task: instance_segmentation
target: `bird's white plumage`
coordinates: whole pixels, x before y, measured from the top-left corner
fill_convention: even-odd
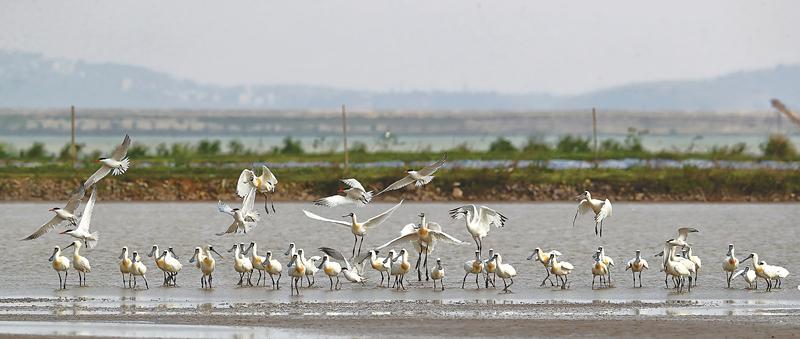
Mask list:
[[[113,169],[116,175],[124,173],[127,169],[129,165],[129,161],[125,158],[129,147],[131,143],[131,138],[126,134],[122,144],[117,146],[109,159],[119,166],[118,167],[112,168],[104,163],[103,165],[84,182],[83,187],[87,189],[109,174]]]

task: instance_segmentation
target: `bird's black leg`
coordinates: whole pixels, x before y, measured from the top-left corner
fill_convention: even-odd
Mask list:
[[[417,270],[418,276],[418,281],[421,281],[421,272],[420,267],[422,256],[422,251],[423,249],[421,249],[421,250],[418,254],[418,257],[416,261],[415,268]]]
[[[356,245],[357,247],[358,240],[358,236],[354,234],[354,243],[352,251],[352,257],[355,257]]]
[[[426,275],[426,281],[429,281],[429,273],[427,265],[428,253],[428,251],[426,247],[425,252],[424,267]]]
[[[358,248],[357,254],[360,255],[362,246],[363,245],[364,235],[361,235],[360,238],[360,240]]]
[[[466,273],[462,281],[462,289],[466,288],[465,287],[465,283],[466,279],[469,274],[469,273],[470,272]]]

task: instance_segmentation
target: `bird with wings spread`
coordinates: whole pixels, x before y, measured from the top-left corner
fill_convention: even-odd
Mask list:
[[[122,144],[118,145],[112,154],[110,158],[99,158],[97,162],[101,163],[101,167],[87,179],[83,185],[86,190],[113,171],[113,175],[120,175],[126,172],[130,165],[130,160],[126,157],[128,149],[131,143],[131,138],[126,134]]]
[[[255,171],[248,169],[244,169],[241,173],[237,183],[237,194],[240,198],[244,198],[250,191],[256,191],[264,196],[265,200],[264,205],[265,212],[269,214],[269,209],[267,208],[267,204],[270,199],[270,195],[275,192],[278,181],[276,177],[268,167],[262,165],[262,172],[260,176],[256,176]],[[273,213],[275,212],[274,201],[274,197],[271,205]]]
[[[346,195],[335,195],[319,199],[313,202],[316,205],[330,207],[351,204],[356,204],[356,206],[363,206],[369,203],[373,196],[371,191],[366,191],[360,182],[355,179],[352,178],[348,179],[341,179],[340,181],[349,187],[348,189],[339,189],[339,193],[343,193]]]
[[[466,223],[466,227],[477,247],[477,249],[482,257],[482,239],[488,235],[492,225],[497,228],[504,227],[505,223],[508,219],[502,214],[486,206],[482,206],[478,207],[471,204],[455,208],[449,211],[451,219],[459,219],[464,218]]]
[[[427,262],[428,254],[433,253],[436,243],[439,241],[452,244],[461,245],[466,243],[442,231],[441,225],[435,222],[428,222],[423,212],[418,216],[421,218],[419,224],[412,223],[405,225],[401,231],[399,236],[380,246],[374,249],[378,250],[407,241],[413,245],[419,254],[415,267],[418,274],[418,280],[421,281],[421,273],[420,264],[423,254],[425,256],[423,265],[426,272],[426,280],[430,279],[427,267]]]
[[[66,234],[83,241],[87,248],[91,249],[95,247],[99,237],[98,232],[90,232],[90,227],[93,210],[96,200],[96,189],[93,189],[89,199],[84,209],[78,225],[75,229],[62,231],[61,234]]]
[[[221,201],[218,202],[218,211],[229,215],[234,219],[230,226],[223,232],[215,234],[219,236],[234,233],[246,233],[260,221],[260,215],[254,210],[255,196],[255,191],[251,191],[243,197],[242,208],[233,208]]]
[[[429,165],[418,171],[412,170],[406,170],[407,175],[403,178],[391,184],[375,195],[376,196],[380,195],[386,192],[399,189],[411,184],[413,184],[417,187],[420,187],[429,183],[434,178],[433,174],[442,167],[447,159],[446,153],[439,161]]]
[[[356,246],[358,243],[358,254],[361,254],[361,247],[367,230],[378,226],[390,217],[392,213],[400,207],[403,201],[401,200],[400,202],[391,208],[363,222],[359,222],[354,212],[341,217],[346,218],[350,218],[349,222],[341,220],[337,220],[325,218],[305,210],[302,212],[309,218],[342,226],[350,228],[355,238],[351,257],[356,257]],[[359,243],[359,236],[361,242]]]
[[[612,215],[612,205],[608,198],[605,201],[597,199],[593,199],[589,191],[585,191],[577,197],[579,203],[573,222],[573,228],[574,226],[579,214],[582,215],[587,213],[590,211],[594,212],[595,230],[596,235],[602,236],[603,222]],[[598,224],[599,226],[599,233],[598,230]]]
[[[77,210],[85,194],[85,190],[81,184],[71,195],[64,208],[55,207],[48,210],[55,213],[55,214],[50,220],[40,227],[32,234],[21,240],[31,240],[36,239],[58,226],[65,223],[71,224],[73,226],[77,226],[78,219]]]

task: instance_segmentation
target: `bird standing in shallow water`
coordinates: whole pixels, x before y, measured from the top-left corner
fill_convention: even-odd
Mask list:
[[[48,260],[52,263],[52,268],[58,273],[59,279],[59,289],[66,289],[66,280],[68,275],[68,271],[70,266],[70,260],[66,257],[61,255],[61,250],[59,246],[55,246],[53,253]],[[64,272],[64,277],[62,282],[61,272]]]
[[[725,271],[727,286],[729,289],[731,286],[731,280],[733,279],[734,273],[738,267],[740,261],[736,258],[734,244],[729,244],[727,253],[722,266],[723,270]],[[752,274],[755,275],[754,271]]]
[[[649,265],[645,259],[641,258],[641,250],[636,250],[634,258],[628,261],[626,268],[626,270],[631,270],[633,277],[633,286],[636,287],[636,273],[639,272],[639,287],[642,287],[642,283],[641,274],[644,269],[649,269]]]

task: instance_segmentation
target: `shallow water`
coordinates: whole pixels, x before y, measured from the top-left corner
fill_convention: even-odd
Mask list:
[[[0,205],[0,236],[10,240],[0,264],[0,297],[74,297],[101,298],[106,296],[112,300],[169,300],[178,303],[190,301],[224,302],[249,301],[320,301],[437,300],[454,302],[468,300],[527,301],[556,300],[583,302],[602,300],[744,300],[769,304],[800,301],[800,293],[793,275],[784,281],[783,289],[768,293],[742,289],[746,285],[741,279],[734,282],[735,289],[727,289],[721,267],[728,243],[735,243],[740,259],[752,251],[758,252],[763,260],[799,273],[798,229],[795,224],[800,214],[796,204],[616,203],[612,218],[605,224],[603,239],[595,237],[590,217],[584,217],[574,229],[571,224],[576,205],[569,203],[545,203],[533,204],[493,203],[487,204],[510,218],[505,228],[492,229],[484,242],[484,249],[494,248],[502,254],[505,262],[514,265],[518,273],[511,294],[500,294],[497,289],[475,291],[474,277],[468,277],[465,291],[460,288],[463,275],[462,264],[471,258],[475,247],[468,237],[462,220],[448,220],[447,211],[458,203],[409,203],[400,208],[387,222],[367,234],[363,250],[379,245],[396,236],[404,224],[417,221],[417,214],[424,211],[431,221],[442,223],[445,232],[470,243],[464,246],[439,244],[429,262],[440,256],[446,269],[446,291],[432,292],[430,283],[416,284],[416,273],[410,276],[409,291],[401,292],[375,287],[381,276],[368,269],[369,285],[365,288],[344,282],[342,291],[328,291],[328,279],[320,274],[316,277],[319,288],[304,290],[301,298],[289,297],[288,278],[280,279],[284,288],[279,291],[235,287],[239,275],[233,271],[231,255],[225,252],[233,243],[257,241],[262,255],[267,249],[282,256],[290,240],[310,252],[321,246],[335,247],[347,253],[351,250],[353,238],[347,229],[307,219],[300,210],[307,209],[331,219],[351,212],[348,208],[325,209],[306,203],[277,203],[278,214],[263,214],[263,221],[248,235],[222,237],[214,236],[229,224],[230,218],[216,211],[216,203],[127,203],[103,202],[101,196],[93,217],[92,229],[101,233],[97,248],[81,252],[91,261],[93,270],[86,278],[90,287],[77,288],[77,274],[70,274],[68,291],[57,291],[58,278],[47,261],[54,245],[65,246],[73,240],[54,231],[35,241],[19,241],[51,216],[47,210],[59,203],[13,203]],[[679,226],[693,226],[702,230],[687,239],[703,262],[698,285],[691,293],[679,294],[664,288],[664,275],[658,271],[660,261],[651,255],[661,250],[663,240],[674,237]],[[173,246],[185,266],[178,279],[180,288],[160,287],[161,276],[149,258],[145,258],[151,290],[123,290],[116,260],[123,245],[146,255],[154,242],[162,247]],[[572,262],[577,268],[570,277],[571,289],[565,290],[538,286],[544,277],[542,264],[525,260],[534,247],[554,248],[563,253],[562,260]],[[209,291],[199,289],[200,273],[187,263],[194,247],[212,243],[225,257],[218,265],[214,280],[215,290]],[[615,287],[591,291],[591,257],[598,245],[602,245],[617,264],[612,274]],[[632,288],[631,274],[624,272],[624,263],[632,257],[639,248],[650,262],[651,270],[643,274],[644,288]],[[355,211],[363,217],[368,217],[391,206],[386,203],[375,203]]]

